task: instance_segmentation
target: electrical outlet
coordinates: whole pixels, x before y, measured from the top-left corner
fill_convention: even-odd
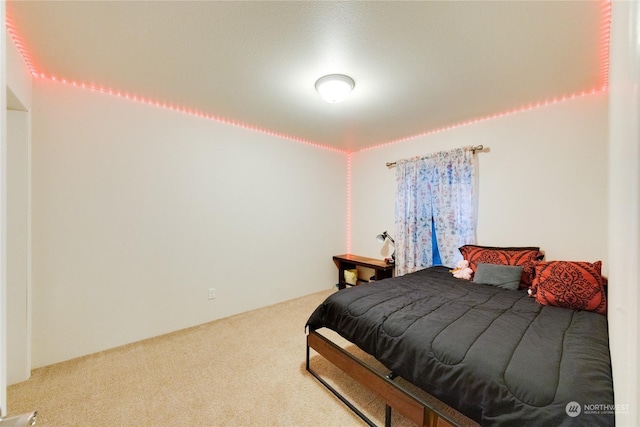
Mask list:
[[[215,299],[216,297],[216,289],[214,288],[209,288],[208,291],[208,299]]]

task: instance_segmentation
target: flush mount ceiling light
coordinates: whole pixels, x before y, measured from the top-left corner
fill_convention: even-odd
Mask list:
[[[342,102],[353,89],[355,85],[355,83],[353,79],[345,75],[337,74],[333,74],[331,75],[327,75],[317,80],[315,87],[318,92],[325,101],[329,103],[335,103]]]

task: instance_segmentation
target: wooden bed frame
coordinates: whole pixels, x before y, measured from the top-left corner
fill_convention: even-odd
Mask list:
[[[310,349],[314,350],[357,382],[367,388],[386,404],[385,426],[390,427],[391,421],[391,408],[395,409],[412,422],[421,427],[456,427],[457,425],[450,417],[440,412],[429,405],[394,381],[395,375],[391,373],[384,376],[316,331],[309,331],[307,338],[306,361],[306,370],[309,372],[370,426],[376,425],[334,388],[310,368]]]

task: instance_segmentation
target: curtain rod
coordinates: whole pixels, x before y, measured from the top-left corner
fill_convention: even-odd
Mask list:
[[[484,148],[484,146],[482,145],[476,145],[478,146],[473,146],[468,149],[474,154],[478,151],[482,151]],[[387,162],[386,165],[388,167],[395,167],[397,162]]]

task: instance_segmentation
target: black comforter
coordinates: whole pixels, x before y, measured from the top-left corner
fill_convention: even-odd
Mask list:
[[[345,289],[333,294],[317,308],[306,325],[313,330],[323,327],[332,329],[383,363],[387,368],[483,425],[524,425],[547,426],[576,425],[601,426],[614,425],[613,392],[606,317],[599,314],[539,305],[523,291],[507,290],[454,278],[445,267],[434,267],[408,275]]]

